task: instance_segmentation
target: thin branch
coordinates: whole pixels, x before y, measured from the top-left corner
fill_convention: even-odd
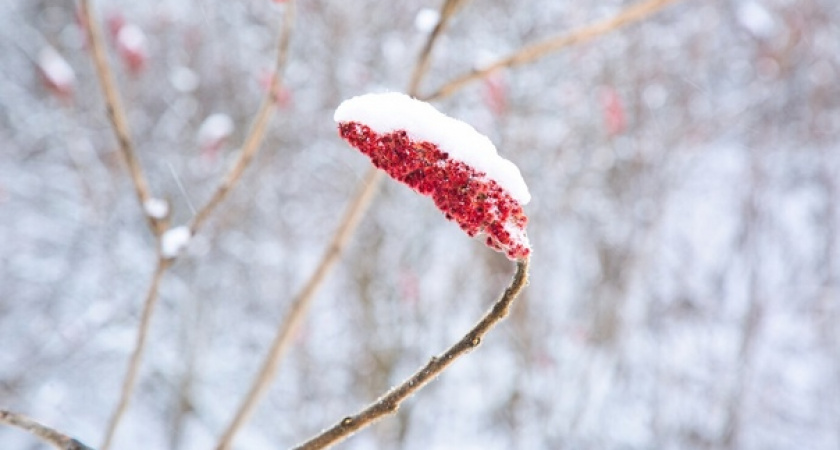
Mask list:
[[[217,450],[226,450],[231,447],[236,434],[250,418],[259,401],[270,386],[291,341],[306,314],[314,296],[335,264],[375,195],[382,176],[381,172],[374,167],[368,171],[356,196],[348,207],[335,235],[313,273],[302,289],[293,300],[277,332],[260,370],[230,423],[217,444]],[[409,84],[409,95],[416,95],[417,88],[427,70],[432,48],[451,17],[466,0],[445,0],[440,13],[440,20],[430,35],[419,56]]]
[[[377,400],[353,416],[346,417],[330,428],[295,448],[295,450],[313,450],[326,448],[343,440],[359,430],[369,426],[387,415],[396,413],[403,401],[434,379],[458,358],[478,346],[486,334],[509,313],[511,305],[528,282],[528,273],[529,259],[518,261],[516,272],[510,284],[501,297],[470,331],[447,350],[439,355],[431,358],[428,362],[400,384],[394,387]]]
[[[457,11],[465,4],[467,0],[445,0],[440,12],[438,21],[428,38],[422,50],[414,67],[407,91],[409,96],[417,96],[419,92],[419,86],[422,80],[429,69],[431,52],[435,45],[439,37]]]
[[[275,377],[279,364],[286,352],[292,339],[296,335],[313,297],[336,262],[375,194],[381,172],[372,167],[365,177],[361,190],[347,210],[339,228],[315,271],[303,288],[293,300],[289,309],[278,329],[267,356],[259,372],[250,389],[218,443],[216,449],[221,450],[230,449],[236,434],[247,421]]]
[[[94,450],[87,446],[79,441],[53,429],[45,426],[23,415],[6,410],[0,409],[0,423],[16,427],[26,431],[60,450]]]
[[[96,73],[103,91],[107,114],[117,139],[120,151],[125,161],[134,186],[136,195],[151,230],[155,236],[159,237],[164,230],[165,224],[146,212],[145,206],[151,197],[149,186],[133,146],[126,116],[111,68],[108,62],[104,48],[101,28],[92,11],[89,0],[81,0],[80,5],[83,27],[87,33],[87,38]]]
[[[159,297],[159,286],[164,273],[172,265],[173,260],[159,256],[157,266],[149,285],[136,335],[134,349],[128,365],[126,374],[124,378],[119,401],[109,421],[100,450],[108,450],[111,444],[117,428],[129,404],[137,378],[147,338],[153,311]]]
[[[223,201],[241,177],[244,171],[252,161],[263,141],[268,123],[277,105],[277,98],[280,90],[282,75],[286,65],[293,26],[295,1],[288,1],[285,5],[282,27],[277,44],[277,55],[274,69],[268,91],[253,121],[250,131],[244,141],[238,158],[207,203],[201,207],[190,223],[190,230],[193,236],[205,222],[218,205]]]
[[[623,26],[640,21],[659,11],[677,0],[647,0],[626,9],[614,17],[574,31],[570,33],[540,42],[520,49],[511,55],[504,57],[485,67],[463,75],[447,83],[435,92],[423,98],[427,101],[444,98],[449,96],[471,82],[485,77],[494,71],[503,68],[508,68],[532,62],[546,55],[560,50],[566,47],[582,43],[613,31]]]

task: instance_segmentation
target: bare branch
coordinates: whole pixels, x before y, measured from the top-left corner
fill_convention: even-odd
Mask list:
[[[528,46],[522,48],[510,55],[500,59],[489,65],[461,76],[447,83],[435,92],[422,98],[427,101],[444,98],[449,96],[471,82],[485,77],[495,70],[517,66],[532,62],[546,55],[560,50],[566,47],[582,43],[613,31],[623,26],[640,21],[659,11],[677,0],[647,0],[626,9],[614,17],[551,39]]]
[[[153,233],[158,238],[163,231],[165,224],[146,212],[145,206],[152,197],[149,186],[133,146],[126,116],[111,68],[108,62],[104,48],[101,28],[92,11],[89,0],[81,0],[80,5],[83,27],[86,31],[88,42],[98,79],[102,88],[106,105],[107,115],[111,123],[118,142],[118,146],[125,161],[135,189],[136,194],[149,226]]]
[[[144,304],[140,322],[138,326],[134,349],[124,378],[119,401],[117,406],[113,412],[106,429],[105,436],[101,445],[101,450],[108,450],[111,444],[117,428],[129,404],[139,371],[151,321],[152,314],[158,298],[159,286],[164,273],[172,265],[173,260],[159,256],[157,266],[149,286]]]
[[[207,203],[201,207],[192,220],[190,226],[190,232],[194,235],[205,222],[218,205],[223,201],[241,177],[244,171],[251,162],[258,151],[263,141],[268,123],[276,107],[278,94],[280,89],[282,76],[288,56],[288,52],[294,21],[295,1],[288,1],[285,5],[282,27],[277,44],[277,55],[274,70],[267,93],[254,119],[250,130],[243,143],[239,156]]]
[[[487,332],[508,315],[513,302],[528,282],[528,273],[529,259],[518,261],[516,272],[510,284],[501,297],[471,330],[446,351],[437,356],[431,358],[429,362],[377,400],[353,416],[346,417],[330,428],[294,449],[299,450],[313,450],[326,448],[343,440],[359,430],[371,425],[387,415],[396,413],[402,402],[435,378],[458,358],[478,346]]]
[[[376,169],[371,167],[366,176],[360,191],[345,213],[342,222],[315,271],[303,288],[294,299],[277,332],[267,356],[247,395],[238,409],[235,416],[222,436],[216,448],[220,450],[229,449],[238,430],[247,422],[257,404],[271,384],[281,361],[292,339],[304,318],[313,297],[336,262],[375,194],[382,173]]]
[[[0,422],[26,431],[46,442],[61,450],[94,450],[81,442],[53,429],[45,426],[23,415],[6,410],[0,409]]]
[[[449,21],[455,14],[468,0],[445,0],[440,13],[440,18],[428,38],[420,54],[413,70],[407,91],[408,95],[416,97],[419,92],[419,85],[429,69],[431,52],[439,37],[448,24]]]

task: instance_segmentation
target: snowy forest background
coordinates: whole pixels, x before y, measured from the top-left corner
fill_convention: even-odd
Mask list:
[[[511,315],[477,348],[387,419],[349,439],[341,448],[466,449],[645,449],[651,448],[840,449],[840,3],[833,0],[682,0],[648,19],[463,87],[434,105],[489,135],[504,156],[518,164],[530,189],[531,282]],[[298,5],[282,100],[255,163],[164,278],[139,383],[114,445],[121,449],[196,449],[212,447],[251,381],[291,298],[311,273],[370,162],[338,138],[331,112],[346,97],[379,90],[404,90],[438,2],[301,0]],[[11,0],[0,8],[0,403],[96,446],[118,396],[142,303],[155,263],[155,246],[116,145],[72,1]],[[432,202],[387,179],[311,309],[266,399],[237,439],[235,449],[288,448],[369,402],[462,334],[500,293],[514,269],[509,261],[442,218]],[[102,21],[124,19],[146,33],[147,57],[139,67],[130,65],[107,39],[139,156],[154,195],[171,201],[174,224],[186,223],[193,205],[205,202],[234,156],[265,91],[261,82],[271,70],[282,5],[266,1],[113,1],[95,2]],[[531,43],[610,17],[634,2],[610,0],[593,2],[473,0],[459,11],[435,48],[420,93],[430,93],[452,78]],[[72,93],[49,88],[38,70],[39,53],[53,46],[76,73]],[[218,112],[232,118],[232,134],[218,146],[196,137],[203,120]],[[20,430],[1,427],[0,449],[46,448]]]

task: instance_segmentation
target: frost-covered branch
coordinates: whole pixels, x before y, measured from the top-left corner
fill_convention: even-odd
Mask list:
[[[139,161],[136,156],[125,111],[104,47],[102,33],[99,23],[93,13],[89,0],[80,0],[80,9],[82,26],[87,34],[88,43],[99,82],[102,88],[108,116],[117,139],[119,148],[128,168],[137,196],[149,226],[155,236],[159,236],[164,231],[165,225],[156,215],[148,212],[148,206],[156,201],[151,194],[149,186]]]
[[[549,54],[570,46],[582,43],[595,38],[609,33],[623,26],[643,20],[678,0],[648,0],[627,8],[617,15],[611,18],[577,30],[525,47],[482,68],[463,75],[445,84],[433,93],[422,97],[426,101],[448,97],[471,82],[485,77],[497,70],[527,64]]]
[[[58,449],[63,450],[91,450],[93,449],[77,440],[55,430],[39,423],[23,415],[6,410],[0,409],[0,423],[19,428],[28,432]]]
[[[529,258],[517,261],[517,270],[511,282],[500,298],[469,332],[443,353],[433,357],[423,366],[412,375],[390,390],[377,400],[354,415],[345,417],[333,426],[295,448],[297,450],[313,450],[326,448],[343,440],[358,431],[371,425],[387,415],[396,413],[402,402],[434,379],[458,358],[478,346],[486,334],[500,321],[507,316],[514,301],[528,282]]]

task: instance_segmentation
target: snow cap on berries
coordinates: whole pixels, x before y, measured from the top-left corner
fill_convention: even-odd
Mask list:
[[[424,195],[431,197],[447,218],[454,221],[471,236],[481,233],[487,234],[486,245],[506,253],[510,259],[521,259],[530,255],[530,245],[525,230],[527,219],[522,208],[530,199],[530,194],[517,166],[500,156],[492,142],[469,125],[442,113],[429,104],[399,93],[383,93],[358,96],[345,101],[336,109],[334,117],[342,137],[359,150],[369,156],[375,166]]]

